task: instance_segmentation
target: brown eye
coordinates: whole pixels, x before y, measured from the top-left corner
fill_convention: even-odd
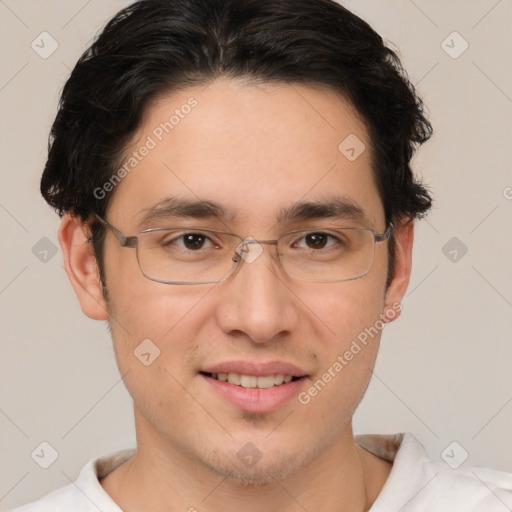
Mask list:
[[[204,243],[207,238],[205,235],[194,233],[189,233],[182,236],[184,242],[184,246],[188,249],[193,250],[201,249]]]
[[[300,249],[310,249],[315,250],[328,249],[335,245],[338,240],[334,235],[324,232],[311,232],[306,234],[296,241],[294,245]]]
[[[202,233],[196,233],[192,232],[186,233],[187,232],[181,234],[173,233],[173,234],[162,239],[160,243],[162,247],[170,249],[174,246],[190,251],[198,251],[204,248],[209,248],[208,242],[213,245],[210,237]]]
[[[308,247],[316,249],[319,248],[324,248],[327,243],[327,239],[329,235],[328,235],[324,233],[311,233],[305,237],[306,242],[308,245]]]

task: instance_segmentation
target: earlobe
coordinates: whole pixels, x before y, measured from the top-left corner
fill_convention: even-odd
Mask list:
[[[58,233],[58,237],[63,255],[65,269],[79,301],[83,312],[90,318],[98,320],[108,320],[107,306],[102,291],[102,286],[92,245],[87,238],[87,227],[79,218],[66,214],[62,218]]]
[[[395,251],[395,261],[393,277],[386,292],[385,298],[384,321],[389,323],[399,317],[402,308],[401,301],[407,289],[409,283],[412,266],[412,253],[414,233],[413,219],[406,219],[399,222],[394,229]]]

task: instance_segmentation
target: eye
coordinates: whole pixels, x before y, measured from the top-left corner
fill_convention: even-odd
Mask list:
[[[167,247],[172,245],[176,245],[182,248],[193,251],[197,251],[204,248],[205,244],[211,244],[212,247],[214,245],[208,236],[202,233],[197,233],[192,232],[188,233],[185,233],[178,236],[168,237],[161,241],[162,246]]]
[[[327,245],[330,238],[334,243],[339,242],[339,239],[333,235],[323,232],[311,232],[301,238],[306,244],[308,249],[322,249],[330,247],[335,244]]]

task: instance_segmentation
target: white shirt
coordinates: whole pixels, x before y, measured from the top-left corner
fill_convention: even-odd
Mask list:
[[[391,435],[364,434],[355,436],[355,442],[360,446],[380,457],[393,462],[393,467],[384,486],[369,512],[506,512],[512,510],[512,474],[490,469],[476,467],[452,469],[446,462],[430,460],[423,445],[409,432]],[[113,501],[100,484],[99,480],[135,454],[135,449],[130,449],[112,453],[97,459],[91,459],[82,469],[76,481],[52,492],[41,499],[14,509],[10,512],[104,512],[122,512],[121,508]],[[450,457],[455,453],[448,451]]]

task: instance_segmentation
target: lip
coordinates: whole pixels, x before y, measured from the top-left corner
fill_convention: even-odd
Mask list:
[[[265,389],[255,388],[246,388],[218,380],[200,373],[199,376],[217,393],[236,407],[242,411],[250,413],[269,413],[276,410],[299,393],[306,380],[306,376],[293,381],[269,388]]]
[[[271,361],[259,363],[247,361],[237,360],[235,361],[223,362],[202,369],[201,371],[207,373],[236,373],[244,375],[257,376],[257,377],[275,374],[291,375],[293,377],[303,377],[307,374],[297,366],[283,361]]]
[[[253,361],[234,360],[218,363],[200,370],[199,376],[218,394],[240,410],[251,413],[269,413],[276,410],[299,393],[309,375],[295,364],[276,360],[258,363]],[[203,374],[205,373],[234,373],[259,377],[278,374],[289,375],[298,379],[270,388],[263,389],[257,388],[246,388],[218,380]]]

